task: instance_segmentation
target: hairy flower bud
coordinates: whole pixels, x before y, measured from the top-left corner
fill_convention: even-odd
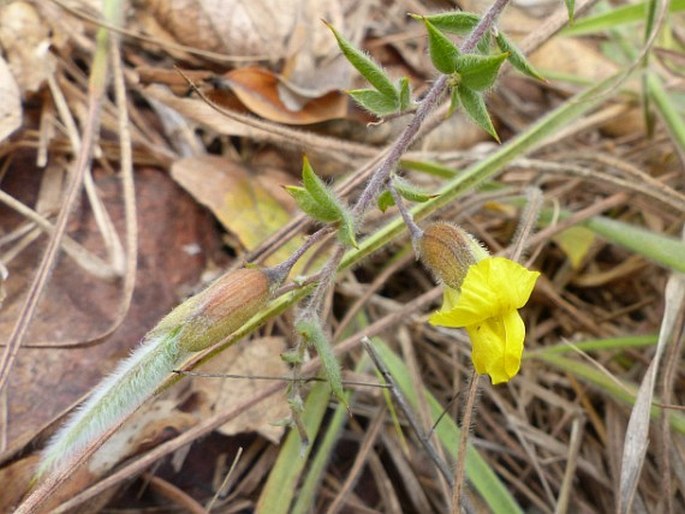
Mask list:
[[[421,260],[428,269],[432,271],[437,278],[451,288],[459,290],[470,266],[487,257],[488,253],[472,236],[459,227],[445,222],[437,222],[428,226],[424,231],[419,243]]]
[[[238,329],[264,306],[270,298],[273,284],[268,273],[263,270],[254,268],[243,268],[228,273],[219,278],[206,289],[177,307],[159,323],[155,330],[178,331],[178,344],[180,351],[195,352],[206,348]]]
[[[55,435],[45,450],[37,472],[38,477],[58,465],[68,467],[80,458],[93,452],[108,430],[112,430],[130,416],[143,402],[153,395],[169,376],[191,353],[205,349],[238,329],[267,303],[273,291],[287,274],[287,270],[246,268],[227,273],[218,279],[206,289],[182,303],[161,320],[144,338],[142,344],[105,379],[98,385],[85,403]]]

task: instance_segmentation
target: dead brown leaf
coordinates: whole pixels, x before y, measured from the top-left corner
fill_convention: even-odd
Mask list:
[[[38,459],[38,455],[33,455],[15,462],[10,465],[0,468],[0,482],[3,486],[2,494],[0,494],[0,512],[5,513],[13,512],[19,503],[28,487],[34,472]]]
[[[120,294],[120,284],[104,282],[88,275],[68,258],[61,259],[54,271],[52,280],[44,295],[26,341],[27,347],[20,352],[9,382],[6,436],[10,450],[23,446],[38,430],[85,394],[124,357],[162,316],[178,303],[184,292],[181,288],[195,286],[205,266],[207,249],[217,245],[219,241],[208,242],[215,232],[211,218],[159,171],[140,169],[136,175],[136,181],[140,231],[137,283],[129,313],[117,331],[105,340],[89,347],[57,348],[52,349],[29,347],[38,344],[74,344],[96,336],[113,322],[112,315]],[[31,279],[42,250],[37,240],[8,266],[7,298],[0,314],[0,339],[6,340],[26,291],[27,281]],[[28,203],[37,186],[28,178],[41,176],[26,160],[16,159],[3,181],[3,188]],[[69,233],[91,249],[102,243],[91,216],[82,210],[76,216]],[[116,180],[106,176],[96,181],[115,224],[121,230],[123,215]],[[7,234],[8,228],[21,221],[20,216],[0,207],[0,229]]]
[[[51,42],[48,24],[43,21],[40,15],[32,5],[26,2],[11,2],[0,8],[0,44],[3,48],[13,75],[22,93],[37,91],[49,75],[54,74],[55,64],[49,50]]]
[[[594,81],[599,81],[610,76],[618,71],[618,66],[608,58],[595,49],[590,43],[574,38],[554,38],[546,43],[537,51],[530,56],[531,63],[540,70],[552,70]]]
[[[210,156],[181,159],[172,165],[171,174],[173,178],[202,204],[209,208],[223,225],[238,237],[243,246],[248,250],[252,250],[290,220],[294,204],[292,199],[280,186],[294,182],[291,176],[274,169],[268,169],[260,173],[251,171],[240,165],[226,159]],[[302,236],[297,236],[266,260],[266,264],[276,264],[285,259],[302,244]]]
[[[225,74],[222,79],[249,110],[268,120],[293,125],[311,124],[332,119],[345,117],[347,113],[348,99],[341,91],[331,91],[318,98],[308,98],[300,96],[294,91],[277,75],[263,68],[249,67],[236,69]],[[290,99],[289,105],[283,101],[284,96]]]
[[[290,34],[302,8],[302,2],[298,0],[237,0],[233,1],[219,0],[148,0],[142,3],[142,8],[147,9],[168,32],[177,38],[180,43],[201,49],[235,55],[262,57],[275,60],[285,57],[285,51]],[[274,10],[278,10],[278,17],[273,16]]]
[[[246,378],[236,378],[218,379],[214,378],[196,379],[193,388],[204,392],[211,401],[214,410],[227,411],[271,385],[270,381],[249,379],[250,376],[283,377],[288,376],[288,368],[280,356],[287,348],[285,338],[281,337],[265,337],[253,340],[246,340],[227,349],[203,366],[201,372],[218,373],[243,376]],[[283,427],[273,424],[287,416],[289,412],[287,403],[283,397],[275,395],[260,403],[221,427],[219,431],[226,435],[256,431],[274,443],[279,441],[283,433]]]

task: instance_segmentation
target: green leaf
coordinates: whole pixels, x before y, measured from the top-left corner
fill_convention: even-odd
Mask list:
[[[407,77],[401,77],[399,84],[399,111],[402,112],[412,107],[413,103],[411,96],[411,88]]]
[[[394,200],[390,191],[389,190],[385,190],[378,196],[377,201],[377,206],[381,212],[385,213],[387,209],[395,204]]]
[[[460,54],[457,46],[429,21],[425,18],[422,18],[428,32],[429,54],[432,62],[436,69],[442,73],[449,74],[456,72],[456,59]]]
[[[321,179],[315,173],[307,157],[305,155],[303,158],[302,179],[304,187],[319,203],[326,203],[330,198],[334,198],[332,194]]]
[[[397,98],[399,93],[390,79],[382,68],[366,54],[362,51],[356,48],[339,33],[331,24],[324,22],[333,33],[343,54],[348,60],[370,84],[385,96]]]
[[[497,134],[488,112],[482,93],[472,90],[461,85],[457,89],[457,93],[460,101],[464,108],[467,114],[473,121],[487,132],[499,142],[500,140]]]
[[[456,70],[461,77],[460,84],[476,91],[482,91],[491,87],[495,81],[499,70],[504,61],[509,57],[508,52],[496,55],[462,54],[457,58],[456,65]]]
[[[281,358],[286,364],[293,365],[298,365],[303,364],[303,356],[300,352],[295,349],[289,350],[281,353]]]
[[[378,91],[371,89],[360,89],[358,90],[351,90],[347,92],[353,99],[357,103],[376,116],[383,117],[400,111],[400,100],[396,97],[389,97]]]
[[[415,186],[410,182],[396,175],[393,179],[393,185],[399,194],[408,201],[421,203],[425,202],[437,196],[427,192]]]
[[[355,235],[356,231],[355,224],[352,215],[348,211],[344,211],[341,219],[341,223],[338,231],[338,235],[341,242],[345,245],[349,247],[358,248],[358,246]]]
[[[296,322],[295,327],[296,330],[307,344],[314,346],[320,358],[326,378],[335,397],[342,403],[346,405],[346,399],[343,391],[342,382],[341,369],[330,343],[324,332],[319,319],[308,318]]]
[[[342,203],[315,173],[306,157],[304,157],[302,178],[305,191],[318,206],[318,208],[307,205],[309,209],[320,215],[314,218],[321,221],[340,221],[339,232],[340,241],[349,246],[357,248],[357,243],[355,237],[355,227],[353,218],[350,212],[344,207]],[[321,219],[321,214],[327,215],[327,220]],[[291,185],[289,189],[294,189]]]
[[[399,195],[409,201],[423,203],[433,198],[437,195],[430,194],[415,186],[410,182],[399,176],[394,176],[392,179],[392,184]],[[378,196],[377,201],[378,208],[383,212],[395,204],[395,202],[390,190],[385,190]]]
[[[526,58],[524,54],[503,34],[499,32],[496,37],[497,44],[501,51],[509,53],[508,59],[512,66],[520,72],[530,77],[544,82],[545,80],[534,68]]]
[[[302,179],[304,187],[314,200],[320,205],[324,212],[336,213],[336,217],[330,221],[341,219],[344,215],[344,208],[341,202],[319,177],[315,173],[310,164],[306,156],[303,159]]]
[[[435,27],[443,31],[460,35],[465,35],[471,32],[478,23],[480,18],[477,14],[463,11],[457,11],[455,12],[449,12],[430,15],[423,17],[424,20],[428,20]]]
[[[339,210],[328,206],[322,205],[314,199],[310,193],[304,188],[297,186],[285,186],[285,190],[292,196],[300,209],[311,218],[317,221],[325,223],[329,223],[337,221],[341,219],[341,215]]]
[[[569,21],[569,25],[573,26],[575,19],[574,21],[575,4],[575,0],[564,0],[568,13]]]

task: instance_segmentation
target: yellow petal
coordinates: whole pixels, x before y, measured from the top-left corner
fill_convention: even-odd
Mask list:
[[[431,324],[435,325],[451,327],[462,327],[465,325],[455,325],[449,312],[457,305],[460,294],[459,291],[448,286],[444,286],[443,293],[443,304],[440,311],[436,312],[430,316],[429,321]]]
[[[441,310],[434,313],[430,316],[428,320],[430,324],[434,325],[447,327],[458,328],[465,326],[459,323],[459,319],[454,317],[451,310]]]
[[[496,275],[505,279],[500,285],[505,293],[506,299],[502,301],[508,303],[515,309],[520,309],[528,302],[540,273],[536,271],[531,271],[515,262],[505,258],[496,257],[492,260],[496,262],[493,264],[499,268]]]
[[[472,341],[472,360],[476,371],[480,374],[488,374],[493,384],[497,384],[508,381],[519,372],[523,347],[523,343],[525,336],[525,327],[522,319],[516,310],[512,310],[501,316],[491,318],[481,323],[465,327]]]
[[[450,313],[451,326],[466,326],[480,323],[489,318],[502,315],[503,313],[523,307],[531,294],[539,273],[530,271],[524,267],[508,259],[501,257],[494,257],[485,259],[470,267],[462,285],[461,292],[457,304]]]
[[[458,303],[460,295],[459,291],[448,286],[444,286],[443,295],[443,305],[441,310],[450,310],[454,308]]]

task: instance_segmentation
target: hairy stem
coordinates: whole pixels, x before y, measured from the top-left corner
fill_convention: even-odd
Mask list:
[[[423,123],[427,117],[436,107],[447,86],[448,80],[447,75],[441,75],[436,81],[418,106],[416,113],[409,124],[391,147],[386,157],[379,165],[359,197],[353,209],[354,215],[358,218],[362,217],[386,183],[391,173],[395,168],[402,156],[414,141]]]
[[[437,107],[438,103],[448,84],[448,76],[442,74],[435,82],[418,106],[414,117],[389,150],[387,156],[379,165],[361,194],[353,210],[354,214],[359,218],[363,215],[384,186],[391,173],[395,168],[402,156],[414,141],[428,115]],[[460,47],[461,52],[466,53],[472,52],[480,40],[493,26],[497,18],[507,4],[509,0],[495,0],[468,37]]]
[[[480,375],[474,370],[471,375],[468,386],[467,395],[461,426],[461,431],[453,482],[454,485],[452,495],[452,506],[451,510],[452,514],[461,514],[462,494],[465,476],[468,438],[478,395],[479,381]]]

